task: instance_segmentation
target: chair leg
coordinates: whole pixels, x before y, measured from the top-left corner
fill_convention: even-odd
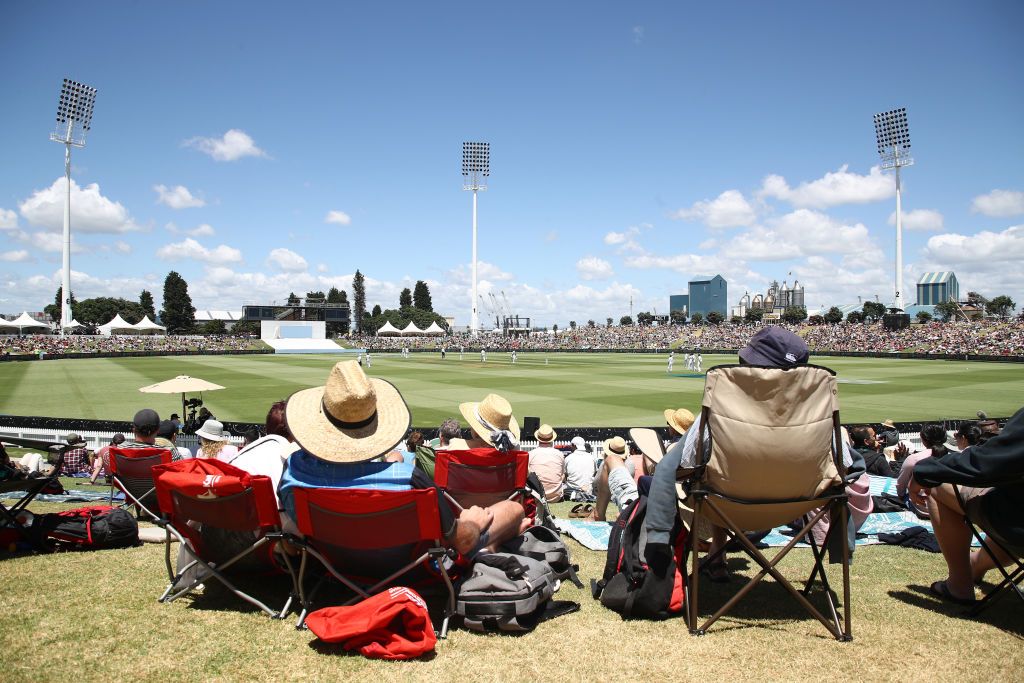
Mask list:
[[[690,538],[691,568],[686,599],[687,605],[687,623],[689,631],[692,635],[703,635],[705,631],[698,628],[699,602],[699,555],[698,550],[699,540],[695,532],[698,527],[700,516],[703,509],[703,501],[701,496],[694,496],[694,506]]]

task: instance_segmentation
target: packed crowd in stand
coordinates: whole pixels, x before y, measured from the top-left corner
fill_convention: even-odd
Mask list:
[[[265,347],[262,343],[250,337],[223,335],[191,336],[137,335],[70,335],[61,337],[57,335],[0,335],[0,356],[8,353],[12,355],[53,355],[69,353],[102,353],[208,351],[237,351]]]
[[[495,351],[598,350],[657,350],[670,348],[736,350],[743,347],[762,325],[668,325],[652,327],[580,327],[529,336],[482,335],[478,337],[462,334],[439,338],[357,336],[351,340],[357,345],[380,351],[396,351],[404,348],[457,351],[461,348],[476,351],[482,346]],[[900,331],[886,331],[881,323],[868,324],[846,323],[835,325],[779,325],[802,336],[813,352],[858,352],[891,353],[908,352],[928,354],[1018,356],[1024,355],[1024,321],[1014,320],[1003,322],[934,323],[911,326]]]

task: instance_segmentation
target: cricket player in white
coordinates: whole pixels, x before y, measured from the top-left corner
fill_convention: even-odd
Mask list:
[[[516,364],[517,358],[517,351],[513,349],[511,353],[511,362],[512,364]]]
[[[673,370],[674,360],[674,351],[670,351],[668,358],[667,368],[666,372],[670,374]]]
[[[698,354],[697,353],[696,360],[696,371],[701,373],[702,369],[702,355]]]
[[[482,348],[480,352],[481,362],[486,362],[487,360],[487,352],[485,348]]]

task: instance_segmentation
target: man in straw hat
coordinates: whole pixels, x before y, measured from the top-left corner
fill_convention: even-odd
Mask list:
[[[392,490],[437,488],[428,476],[410,463],[382,461],[403,439],[411,424],[410,412],[398,389],[386,380],[368,377],[356,361],[342,361],[333,366],[324,386],[298,391],[289,398],[285,410],[286,424],[299,448],[291,454],[279,488],[280,503],[289,517],[295,518],[293,489],[297,487],[318,488],[354,488]],[[445,540],[458,552],[470,556],[482,549],[496,546],[520,533],[527,523],[522,506],[514,501],[501,501],[486,508],[473,506],[463,510],[457,520],[448,505],[439,505]]]
[[[562,498],[565,486],[565,474],[566,470],[565,459],[561,452],[553,446],[557,433],[549,424],[543,424],[534,434],[539,446],[529,452],[529,470],[536,474],[543,487],[546,500],[550,503],[559,502]]]
[[[596,499],[593,509],[587,517],[585,521],[607,521],[607,507],[613,500],[620,511],[638,497],[637,481],[634,477],[635,465],[630,461],[630,453],[627,441],[618,435],[606,440],[603,445],[604,459],[592,483],[592,489]],[[649,463],[645,458],[642,465],[645,475],[654,471],[654,463]],[[634,468],[632,472],[630,466]]]
[[[700,429],[699,415],[687,431],[686,436],[667,451],[661,464],[655,473],[651,487],[645,524],[648,534],[647,559],[657,556],[665,558],[671,556],[670,533],[679,510],[676,486],[676,473],[679,468],[692,468],[697,466],[710,454],[709,450],[699,458],[696,452],[697,439]],[[804,339],[780,326],[768,326],[758,331],[738,353],[740,363],[780,368],[790,368],[809,362],[809,349]],[[856,465],[844,440],[842,444],[844,462],[852,478],[864,473],[864,460],[858,456]],[[713,567],[707,567],[713,581],[729,581],[724,552]],[[715,554],[727,542],[727,532],[722,528],[714,527],[710,555]],[[706,450],[710,448],[710,443],[705,443]],[[850,525],[852,533],[855,525]]]

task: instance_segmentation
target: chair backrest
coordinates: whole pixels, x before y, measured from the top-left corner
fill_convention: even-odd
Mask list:
[[[379,580],[384,578],[423,554],[427,549],[441,547],[443,543],[437,491],[433,488],[398,491],[391,490],[304,488],[293,488],[297,527],[308,543],[327,558],[339,573]]]
[[[109,462],[114,484],[128,495],[139,501],[154,513],[158,513],[156,496],[153,492],[155,477],[152,470],[154,466],[170,463],[173,457],[170,450],[160,447],[132,448],[120,448],[111,446],[109,450]]]
[[[160,508],[174,528],[190,539],[198,553],[208,561],[233,555],[238,546],[250,545],[262,534],[280,529],[280,520],[271,479],[263,475],[253,475],[225,462],[206,459],[187,459],[155,467],[153,471]]]
[[[810,365],[784,369],[747,365],[724,365],[708,370],[702,406],[701,431],[698,435],[698,453],[703,453],[707,439],[711,442],[710,456],[704,474],[704,485],[717,492],[736,499],[761,502],[812,499],[841,483],[842,464],[839,427],[837,382],[834,373],[826,368]]]
[[[486,506],[507,498],[524,489],[527,484],[529,457],[526,451],[514,451],[502,452],[492,448],[481,448],[461,451],[437,451],[436,456],[434,478],[436,484],[443,489],[463,507],[474,505]]]

